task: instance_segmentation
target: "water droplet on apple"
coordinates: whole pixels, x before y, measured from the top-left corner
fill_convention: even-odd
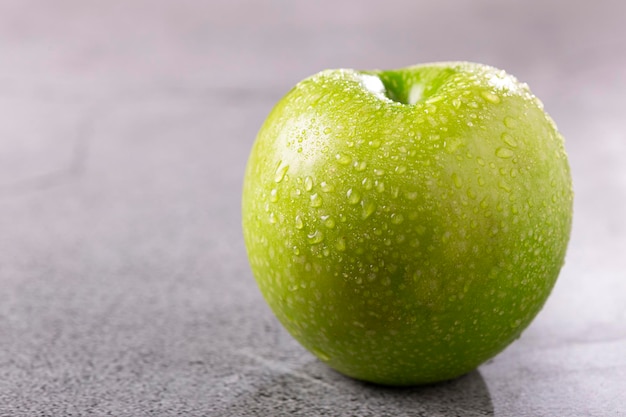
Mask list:
[[[397,225],[402,223],[404,220],[404,218],[402,214],[400,214],[392,213],[390,217],[392,223]]]
[[[514,137],[509,134],[505,132],[501,135],[501,139],[508,145],[514,148],[518,146],[517,142]]]
[[[353,165],[355,170],[359,172],[361,172],[365,170],[367,166],[367,163],[364,161],[355,161]]]
[[[342,237],[338,239],[335,246],[338,251],[342,252],[346,250],[346,245],[345,238]]]
[[[501,100],[499,96],[491,92],[487,91],[484,91],[480,93],[482,97],[489,102],[496,104],[500,103]]]
[[[379,148],[381,144],[382,143],[378,140],[373,140],[368,143],[369,145],[370,146],[374,148]]]
[[[321,207],[322,203],[322,198],[316,193],[310,196],[310,203],[311,207]]]
[[[502,147],[501,147],[496,150],[496,156],[503,159],[507,159],[512,157],[514,156],[514,152],[510,149]]]
[[[323,133],[327,135],[331,133],[331,129],[328,127],[326,127],[323,131]]]
[[[376,210],[376,206],[373,202],[369,201],[362,201],[361,203],[362,207],[362,211],[361,218],[365,220],[366,219],[370,217],[375,211]]]
[[[326,193],[330,193],[330,192],[334,191],[334,186],[326,182],[322,182],[320,185],[322,191]]]
[[[296,229],[302,229],[304,225],[303,222],[303,221],[300,215],[296,215],[295,220],[295,225]]]
[[[314,183],[313,179],[309,176],[307,176],[304,181],[304,186],[306,191],[311,191],[314,185]]]
[[[374,174],[377,176],[383,176],[385,173],[386,172],[382,169],[374,169]]]
[[[307,235],[308,240],[309,244],[317,244],[323,242],[324,238],[324,236],[323,232],[319,230],[315,230],[314,232]]]
[[[395,169],[395,170],[398,174],[402,174],[402,173],[406,172],[407,169],[406,166],[397,166]]]
[[[347,155],[338,153],[335,157],[338,162],[339,163],[343,165],[347,165],[351,162],[351,158]]]
[[[371,190],[373,186],[373,185],[372,181],[368,178],[367,177],[363,179],[362,182],[363,187],[367,190]]]
[[[270,193],[270,201],[273,202],[277,202],[278,198],[278,190],[276,189],[272,189]]]
[[[417,199],[418,193],[413,191],[410,191],[405,193],[406,198],[410,200],[414,200]]]
[[[456,108],[458,109],[461,105],[461,100],[457,98],[456,98],[452,100],[452,105]]]
[[[284,178],[289,168],[289,165],[285,164],[281,161],[278,165],[278,166],[275,173],[274,181],[278,183],[280,183]]]
[[[270,212],[269,215],[269,221],[272,225],[273,224],[277,223],[276,214],[275,216],[274,212]]]
[[[349,204],[355,205],[359,203],[361,201],[361,197],[359,193],[351,188],[347,191],[346,195],[348,199]]]
[[[517,119],[514,118],[510,116],[506,116],[503,122],[505,126],[509,128],[513,128],[517,127],[518,123]]]
[[[328,215],[325,215],[320,217],[326,227],[331,229],[335,227],[335,222],[332,218],[332,217]]]
[[[498,183],[498,187],[503,190],[507,192],[511,192],[511,188],[509,184],[508,185],[505,181],[501,181]]]
[[[462,187],[462,183],[460,178],[457,173],[453,173],[452,175],[452,179],[455,186],[455,187],[460,189]]]
[[[380,193],[384,192],[385,191],[385,187],[384,182],[377,180],[376,179],[375,184],[376,190]]]

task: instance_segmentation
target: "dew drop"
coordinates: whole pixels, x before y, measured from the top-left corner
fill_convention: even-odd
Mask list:
[[[303,227],[304,226],[303,221],[300,215],[296,215],[295,220],[295,225],[296,229],[301,230]]]
[[[368,218],[374,213],[376,209],[376,205],[373,202],[369,201],[363,201],[361,202],[362,208],[362,212],[361,216],[364,220]]]
[[[272,189],[270,193],[270,201],[274,203],[278,201],[278,190],[276,189]]]
[[[501,135],[501,139],[509,146],[514,148],[518,146],[517,142],[513,136],[505,132]]]
[[[374,148],[379,148],[381,144],[382,143],[378,140],[373,140],[368,143],[369,145],[370,146]]]
[[[397,225],[402,223],[404,220],[404,218],[402,214],[398,214],[394,213],[390,216],[392,223]]]
[[[368,178],[367,177],[363,179],[362,182],[363,187],[367,190],[371,190],[373,186],[373,185],[372,181]]]
[[[310,196],[310,203],[311,207],[321,207],[322,203],[322,198],[316,193]]]
[[[331,133],[331,129],[328,127],[326,127],[323,131],[323,133],[327,135]]]
[[[419,193],[412,191],[405,193],[406,198],[410,200],[416,200]]]
[[[331,217],[328,215],[324,215],[326,216],[322,216],[321,218],[324,224],[327,228],[331,229],[335,227],[335,220]]]
[[[346,250],[346,245],[345,238],[342,237],[338,239],[335,246],[337,250],[342,252]]]
[[[376,180],[375,183],[376,190],[380,193],[384,192],[385,191],[385,187],[384,182]]]
[[[306,191],[311,191],[314,185],[314,183],[313,179],[309,176],[307,176],[304,181],[304,186]]]
[[[498,184],[498,187],[503,190],[507,192],[511,192],[511,187],[506,182],[502,181],[501,180]]]
[[[324,233],[319,230],[315,230],[314,232],[307,235],[308,240],[309,244],[317,244],[323,242],[324,238]]]
[[[452,137],[448,139],[444,142],[444,146],[445,150],[449,153],[454,153],[462,144],[462,140],[456,137]]]
[[[338,153],[335,157],[338,162],[339,163],[343,165],[347,165],[351,162],[351,158],[347,155]]]
[[[395,170],[398,174],[402,174],[402,173],[406,172],[407,169],[406,166],[397,166],[395,169]]]
[[[365,170],[367,166],[367,163],[364,161],[355,161],[353,165],[355,170],[359,172],[361,172]]]
[[[277,223],[277,220],[275,215],[274,212],[270,212],[269,215],[269,221],[272,225],[273,224]]]
[[[482,97],[489,102],[496,104],[500,103],[501,100],[500,97],[493,93],[486,91],[484,91],[480,93]]]
[[[454,184],[456,188],[460,188],[462,187],[462,183],[460,178],[459,177],[457,173],[453,173],[452,175],[452,179]]]
[[[461,100],[457,98],[456,98],[452,100],[452,105],[456,108],[458,109],[461,105]]]
[[[284,178],[289,168],[289,165],[285,164],[281,161],[278,166],[276,170],[274,180],[276,183],[280,183]]]
[[[374,169],[374,174],[377,176],[383,176],[385,173],[386,172],[382,169]]]
[[[518,125],[518,121],[514,118],[510,116],[506,116],[504,119],[504,125],[509,128],[513,128],[517,126]]]
[[[326,182],[322,182],[320,185],[322,191],[326,193],[330,193],[330,192],[334,191],[334,186]]]
[[[496,156],[500,158],[505,159],[511,158],[514,154],[515,153],[511,150],[507,148],[501,147],[496,150]]]
[[[361,201],[361,197],[359,193],[353,189],[349,189],[346,194],[349,204],[353,205],[357,204]]]

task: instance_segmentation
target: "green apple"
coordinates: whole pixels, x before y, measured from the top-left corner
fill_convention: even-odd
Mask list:
[[[243,195],[243,231],[252,271],[267,302],[285,328],[306,348],[329,366],[353,378],[389,385],[413,385],[450,379],[469,372],[516,340],[544,305],[564,262],[571,227],[573,196],[570,172],[562,136],[528,87],[499,69],[474,63],[452,62],[421,65],[390,71],[326,70],[302,81],[278,102],[259,131],[246,168]]]

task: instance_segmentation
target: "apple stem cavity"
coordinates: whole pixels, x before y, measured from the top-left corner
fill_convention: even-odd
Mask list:
[[[436,94],[446,83],[448,79],[457,73],[457,69],[441,66],[433,66],[427,70],[421,69],[402,71],[379,71],[365,72],[361,74],[362,80],[364,87],[378,96],[405,105],[411,106],[419,104]]]

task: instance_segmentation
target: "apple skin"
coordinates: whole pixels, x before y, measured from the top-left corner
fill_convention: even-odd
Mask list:
[[[245,173],[242,207],[244,236],[251,267],[263,296],[284,327],[306,348],[335,370],[354,378],[386,385],[416,385],[451,379],[471,371],[516,340],[544,305],[563,265],[571,227],[573,198],[572,183],[563,139],[540,102],[524,84],[497,68],[466,62],[425,64],[392,71],[327,70],[303,80],[279,101],[258,133]]]

